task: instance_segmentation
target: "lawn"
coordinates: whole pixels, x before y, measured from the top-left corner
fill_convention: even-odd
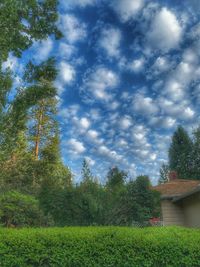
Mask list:
[[[11,229],[0,229],[0,267],[15,267],[42,266],[44,267],[51,266],[90,267],[102,267],[106,266],[135,267],[149,266],[156,267],[168,266],[181,267],[200,266],[200,230],[172,227],[144,228],[144,229],[120,227],[68,227],[62,228],[21,229],[19,230]]]

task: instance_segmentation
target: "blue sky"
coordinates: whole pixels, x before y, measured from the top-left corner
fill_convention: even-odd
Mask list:
[[[33,58],[37,64],[51,56],[56,56],[59,73],[56,83],[58,89],[59,109],[59,119],[61,123],[62,142],[61,147],[64,161],[72,170],[78,180],[80,176],[80,170],[83,158],[87,159],[94,174],[103,181],[109,167],[116,165],[123,169],[128,171],[131,177],[141,174],[148,174],[154,183],[157,181],[160,165],[167,160],[167,153],[172,133],[179,124],[183,125],[190,133],[199,124],[200,84],[200,22],[199,18],[200,4],[199,0],[164,0],[157,1],[137,0],[61,0],[59,7],[60,15],[58,25],[64,36],[61,40],[57,41],[52,37],[39,43],[35,43],[29,50],[24,53],[21,59],[16,59],[11,54],[4,66],[9,66],[20,75],[26,62]],[[20,78],[16,77],[16,85],[20,84]]]

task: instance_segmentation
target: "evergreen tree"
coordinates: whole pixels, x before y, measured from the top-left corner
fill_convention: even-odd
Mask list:
[[[169,174],[169,170],[170,172],[169,167],[168,165],[163,163],[160,169],[160,177],[158,182],[160,183],[158,184],[162,184],[165,183],[169,181],[169,176],[168,178]]]
[[[127,177],[127,173],[118,169],[118,167],[112,167],[114,168],[110,168],[110,170],[108,172],[107,176],[107,180],[106,187],[110,189],[114,189],[113,190],[116,188],[119,188],[123,186]]]
[[[176,171],[178,175],[179,178],[186,179],[191,179],[191,165],[192,161],[191,157],[193,145],[191,140],[188,134],[183,127],[179,126],[175,132],[172,138],[172,142],[169,151],[169,166],[170,170]]]
[[[93,177],[88,163],[86,159],[83,160],[83,161],[81,173],[82,173],[82,181],[86,183],[93,179]]]
[[[200,127],[198,127],[193,133],[194,139],[193,143],[193,147],[191,159],[192,173],[192,175],[194,179],[199,179],[200,181]]]

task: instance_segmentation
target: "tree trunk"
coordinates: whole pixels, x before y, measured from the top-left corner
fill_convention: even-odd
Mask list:
[[[39,156],[39,149],[41,137],[42,130],[43,114],[43,102],[41,108],[39,111],[38,122],[36,126],[36,132],[35,147],[35,159],[38,160]]]

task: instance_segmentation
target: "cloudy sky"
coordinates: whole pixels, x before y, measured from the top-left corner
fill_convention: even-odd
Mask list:
[[[60,14],[58,26],[65,36],[58,42],[51,38],[40,43],[35,43],[29,51],[25,52],[21,60],[17,60],[11,56],[6,64],[18,69],[32,57],[38,64],[50,56],[56,56],[58,64],[59,74],[56,82],[59,96],[59,118],[61,122],[62,138],[62,154],[64,160],[76,175],[78,179],[83,158],[87,159],[94,174],[104,179],[105,173],[110,166],[116,165],[123,169],[128,170],[130,175],[134,177],[139,174],[148,174],[155,184],[158,177],[160,165],[167,160],[167,152],[171,136],[176,126],[180,124],[184,126],[190,131],[199,124],[200,81],[200,0],[194,0],[151,0],[60,0],[59,10]]]

